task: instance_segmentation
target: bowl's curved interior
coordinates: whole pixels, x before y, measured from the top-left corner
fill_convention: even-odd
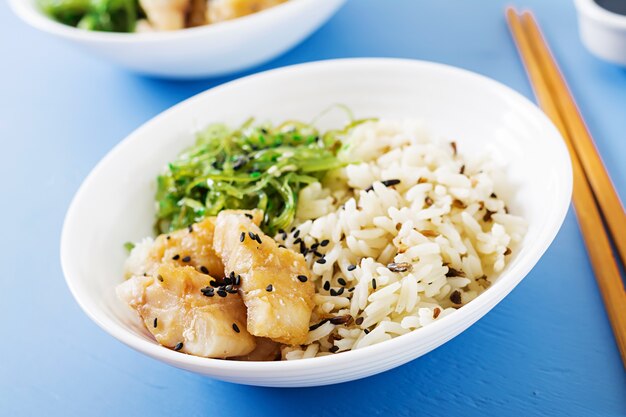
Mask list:
[[[416,61],[380,59],[355,59],[311,63],[267,72],[245,78],[205,92],[167,111],[138,129],[106,156],[84,182],[69,209],[62,236],[62,263],[68,285],[80,305],[94,321],[111,334],[134,348],[173,365],[231,381],[263,385],[311,385],[349,380],[391,368],[431,350],[462,331],[483,315],[508,293],[531,269],[556,235],[569,205],[572,181],[568,154],[557,131],[539,109],[515,92],[489,79],[452,67]],[[122,264],[126,255],[122,244],[152,234],[154,180],[157,173],[184,148],[194,141],[193,132],[212,122],[219,121],[237,125],[249,117],[277,122],[287,119],[310,120],[336,102],[348,106],[357,117],[418,118],[424,120],[434,135],[457,141],[461,153],[489,152],[505,167],[506,177],[498,189],[508,202],[511,211],[524,217],[529,225],[527,236],[496,283],[475,300],[455,313],[419,330],[378,345],[326,357],[296,361],[264,363],[234,362],[193,357],[171,351],[156,344],[131,311],[115,298],[114,286],[122,280]],[[331,124],[345,116],[336,111],[335,117],[325,117],[322,125]]]

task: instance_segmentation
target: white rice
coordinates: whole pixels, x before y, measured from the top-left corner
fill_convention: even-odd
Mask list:
[[[522,219],[508,213],[505,203],[494,194],[494,185],[502,175],[488,158],[463,158],[456,153],[456,145],[449,142],[437,143],[428,136],[419,122],[382,120],[363,123],[354,129],[341,156],[363,162],[351,165],[328,176],[324,184],[315,183],[303,189],[299,196],[296,226],[300,232],[297,239],[292,231],[284,241],[278,234],[278,242],[299,252],[301,239],[308,248],[317,243],[316,251],[324,255],[325,263],[316,262],[320,257],[310,251],[305,257],[312,272],[316,288],[315,304],[307,346],[284,348],[283,358],[288,360],[318,356],[364,347],[401,335],[445,317],[483,292],[503,269],[511,252],[524,235],[526,226]],[[351,315],[347,323],[335,325],[325,319]],[[398,185],[384,186],[383,180],[399,180]],[[391,262],[404,265],[400,272],[392,266]]]

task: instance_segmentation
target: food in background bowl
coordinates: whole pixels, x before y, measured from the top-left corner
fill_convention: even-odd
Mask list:
[[[184,151],[157,179],[157,239],[146,238],[133,248],[125,268],[128,280],[118,286],[118,295],[138,312],[147,328],[161,345],[198,356],[252,360],[298,359],[329,355],[378,343],[438,321],[470,302],[491,285],[526,232],[525,221],[509,213],[506,203],[496,195],[496,187],[503,181],[497,165],[488,156],[462,157],[455,142],[433,140],[418,121],[369,119],[351,122],[341,129],[321,132],[309,124],[291,121],[275,126],[269,124],[254,126],[251,120],[236,130],[217,123],[200,132],[195,146]]]
[[[40,6],[45,13],[56,20],[64,24],[88,30],[116,32],[139,32],[173,30],[205,25],[233,19],[260,11],[287,1],[288,0],[38,0]]]

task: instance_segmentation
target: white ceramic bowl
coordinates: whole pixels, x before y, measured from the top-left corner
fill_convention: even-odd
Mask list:
[[[15,13],[31,26],[55,36],[65,39],[115,63],[140,73],[169,78],[192,78],[223,75],[243,70],[265,62],[279,55],[299,43],[324,23],[338,10],[345,0],[291,0],[285,3],[254,14],[229,21],[200,27],[168,32],[142,33],[114,33],[87,31],[58,23],[42,13],[37,6],[37,0],[8,0]]]
[[[580,35],[584,45],[595,55],[604,60],[621,65],[626,66],[626,16],[614,13],[600,6],[593,0],[575,0],[576,7],[578,12],[578,18]]]
[[[484,315],[509,293],[533,267],[552,241],[560,227],[569,206],[572,181],[569,155],[557,130],[540,110],[521,95],[494,81],[467,71],[434,63],[389,59],[350,59],[317,62],[278,69],[240,79],[202,93],[170,109],[139,128],[110,152],[93,170],[78,191],[68,211],[62,235],[61,259],[68,286],[81,307],[99,326],[130,347],[174,366],[226,381],[263,386],[313,386],[357,379],[384,371],[421,356],[456,336]],[[343,103],[353,110],[356,117],[423,118],[434,134],[456,140],[462,152],[493,152],[495,158],[505,166],[510,188],[503,191],[512,211],[523,216],[530,225],[521,247],[496,282],[481,295],[455,313],[421,329],[380,344],[331,356],[287,362],[238,362],[194,357],[159,346],[145,329],[134,313],[115,297],[114,287],[122,281],[123,242],[137,240],[152,233],[154,206],[155,175],[184,148],[194,141],[192,132],[212,122],[221,121],[237,125],[252,115],[259,119],[277,122],[287,119],[310,120],[333,103]]]

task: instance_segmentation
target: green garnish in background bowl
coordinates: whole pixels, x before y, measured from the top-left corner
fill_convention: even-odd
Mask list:
[[[139,5],[138,0],[38,0],[38,4],[42,11],[55,20],[61,23],[83,29],[96,31],[119,32],[133,32],[137,21],[142,13]]]

